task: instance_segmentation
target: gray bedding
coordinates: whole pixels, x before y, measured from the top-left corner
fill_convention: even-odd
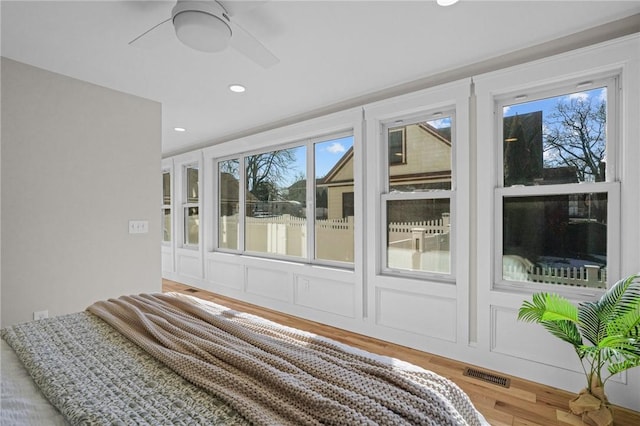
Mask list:
[[[191,297],[176,294],[131,296],[97,303],[84,312],[8,327],[1,331],[1,336],[13,349],[45,396],[71,424],[95,425],[147,424],[151,425],[336,424],[370,424],[481,425],[486,423],[462,391],[447,379],[409,364],[359,351],[338,343]]]
[[[123,425],[127,424],[146,425],[247,425],[247,421],[217,398],[187,381],[156,360],[96,316],[87,311],[64,316],[16,325],[2,330],[1,335],[13,349],[47,399],[74,425]]]

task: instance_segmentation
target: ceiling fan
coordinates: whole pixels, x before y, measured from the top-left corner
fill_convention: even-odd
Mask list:
[[[162,43],[167,37],[167,33],[170,28],[169,21],[173,24],[176,36],[184,44],[196,50],[204,52],[219,52],[230,46],[264,68],[268,68],[278,63],[279,59],[251,34],[230,19],[239,11],[252,7],[261,2],[202,1],[178,0],[171,12],[171,17],[159,23],[132,40],[129,44],[137,47],[148,48]],[[236,7],[240,4],[245,6]]]

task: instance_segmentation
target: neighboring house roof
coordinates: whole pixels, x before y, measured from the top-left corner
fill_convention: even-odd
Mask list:
[[[338,180],[337,178],[344,167],[352,161],[353,157],[353,147],[350,147],[341,158],[319,183],[325,185],[343,183],[353,183],[353,178],[346,180]],[[447,128],[437,129],[427,123],[419,123],[418,127],[424,131],[432,135],[435,140],[444,144],[449,148],[451,147],[451,128]],[[422,173],[418,176],[426,177],[426,175],[432,175],[431,178],[444,176],[443,172],[436,172],[427,174]],[[419,175],[407,175],[406,178],[414,178]],[[402,177],[394,176],[394,178],[402,179]]]

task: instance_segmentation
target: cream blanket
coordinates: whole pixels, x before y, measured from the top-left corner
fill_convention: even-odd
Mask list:
[[[128,296],[95,303],[87,309],[101,318],[186,379],[216,394],[252,422],[258,424],[299,425],[307,424],[390,425],[414,424],[435,425],[484,425],[484,419],[474,408],[467,395],[452,382],[434,373],[420,369],[394,366],[393,359],[375,358],[336,342],[276,324],[254,316],[239,313],[216,304],[180,294],[145,294],[137,296]]]

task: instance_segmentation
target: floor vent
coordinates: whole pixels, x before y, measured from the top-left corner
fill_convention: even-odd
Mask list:
[[[192,288],[188,288],[183,291],[187,292],[192,293],[197,293],[199,290]]]
[[[463,373],[464,376],[472,377],[477,379],[503,387],[508,388],[510,387],[510,379],[487,372],[479,370],[472,368],[466,367]]]

